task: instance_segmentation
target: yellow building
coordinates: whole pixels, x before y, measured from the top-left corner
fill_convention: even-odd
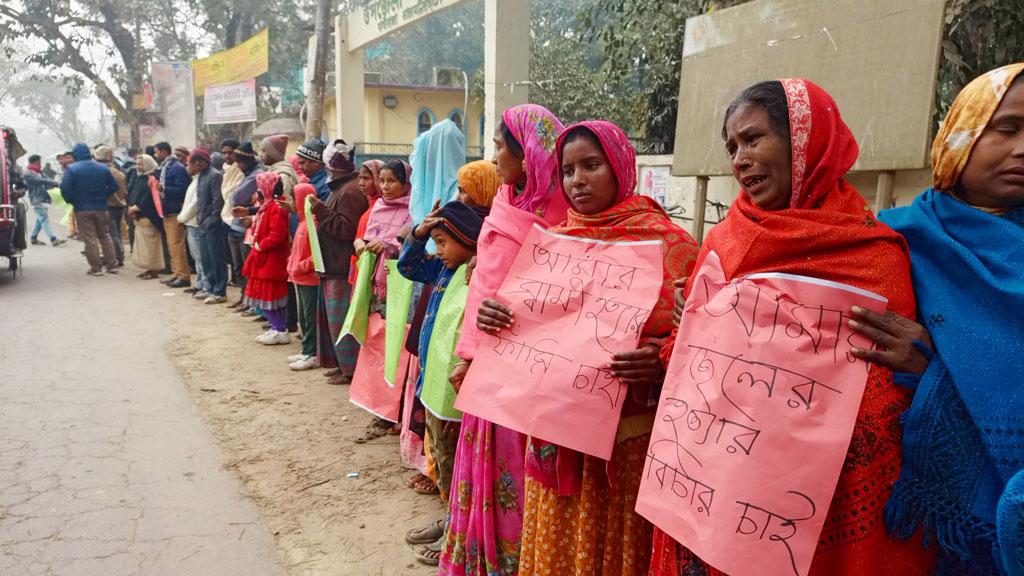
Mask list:
[[[406,155],[410,153],[412,143],[417,135],[427,130],[437,122],[449,118],[461,127],[465,126],[467,137],[467,155],[479,157],[482,153],[484,120],[482,103],[469,99],[468,111],[464,110],[465,102],[465,91],[460,87],[415,86],[366,82],[363,110],[364,132],[366,136],[358,152],[362,154],[385,154]],[[329,142],[338,137],[336,130],[337,103],[332,93],[325,100],[325,120]]]

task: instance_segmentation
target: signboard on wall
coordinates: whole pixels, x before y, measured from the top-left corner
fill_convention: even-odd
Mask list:
[[[242,122],[253,122],[257,120],[256,88],[255,78],[243,82],[219,86],[208,86],[204,98],[204,123],[209,125]]]
[[[400,28],[433,14],[461,3],[464,0],[372,0],[348,16],[348,51],[354,51]]]
[[[230,84],[252,79],[269,71],[269,28],[266,28],[245,41],[229,49],[218,52],[206,58],[192,61],[195,95],[202,96],[208,86]]]
[[[164,120],[164,128],[166,140],[176,146],[180,145],[192,148],[196,143],[195,108],[194,96],[191,89],[192,83],[192,70],[189,62],[152,63],[151,69],[154,93]]]
[[[863,171],[917,169],[927,166],[939,59],[944,30],[944,0],[832,0],[758,0],[688,20],[685,31],[673,174],[684,176],[711,176],[731,174],[721,135],[726,107],[745,88],[759,81],[801,76],[819,84],[835,98],[842,115],[860,144],[860,157],[853,169]]]

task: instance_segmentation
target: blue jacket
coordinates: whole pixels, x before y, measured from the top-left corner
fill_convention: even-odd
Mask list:
[[[188,174],[186,168],[172,156],[164,167],[161,176],[161,182],[163,186],[161,197],[163,208],[165,215],[177,215],[181,211],[186,192],[191,182],[191,178]]]
[[[75,160],[68,168],[60,184],[61,193],[66,202],[72,205],[76,211],[91,211],[100,210],[107,211],[107,198],[118,191],[118,185],[109,168],[105,165],[93,160],[88,146],[83,143],[77,143],[72,150],[72,155]]]

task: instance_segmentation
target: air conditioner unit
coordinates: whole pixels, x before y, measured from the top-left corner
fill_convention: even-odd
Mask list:
[[[447,88],[462,87],[463,73],[460,68],[446,67],[433,67],[434,87],[443,87]]]

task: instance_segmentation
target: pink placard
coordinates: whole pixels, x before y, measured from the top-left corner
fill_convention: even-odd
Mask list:
[[[485,334],[455,403],[457,409],[558,445],[606,459],[610,458],[620,415],[627,388],[605,368],[614,353],[635,349],[663,282],[661,241],[611,243],[553,234],[535,226],[527,237],[495,298],[514,312],[514,326],[496,336]]]
[[[385,382],[384,373],[385,321],[378,313],[370,313],[368,320],[365,342],[361,347],[356,367],[349,390],[350,401],[378,417],[391,422],[398,422],[403,389],[401,386],[390,386]]]
[[[883,313],[887,304],[885,298],[856,288],[810,278],[780,274],[757,274],[727,282],[717,254],[711,252],[699,272],[686,307],[661,396],[636,507],[637,511],[713,567],[733,576],[807,574],[849,445],[870,366],[848,354],[852,346],[869,347],[870,343],[847,327],[848,311],[854,304]]]

